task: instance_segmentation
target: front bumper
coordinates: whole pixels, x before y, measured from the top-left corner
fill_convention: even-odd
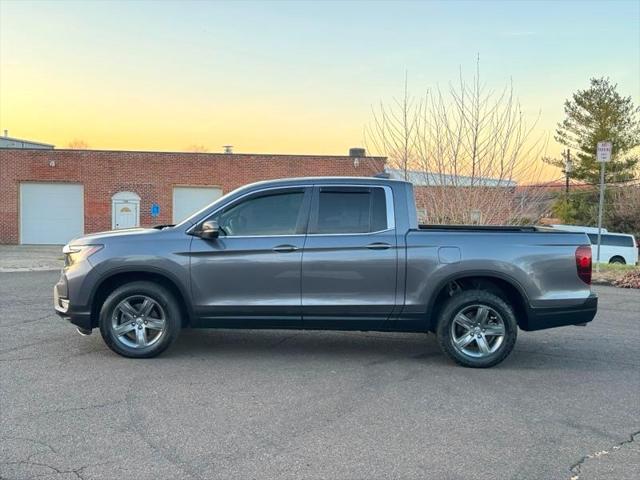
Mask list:
[[[92,325],[91,314],[90,310],[75,307],[70,301],[68,297],[68,286],[65,274],[62,272],[60,279],[54,287],[53,298],[55,312],[61,317],[69,321],[73,324],[84,329],[89,330],[93,329]]]
[[[522,330],[532,331],[564,326],[585,324],[593,320],[597,312],[598,298],[596,294],[592,293],[583,303],[576,306],[566,307],[529,308],[526,328]]]

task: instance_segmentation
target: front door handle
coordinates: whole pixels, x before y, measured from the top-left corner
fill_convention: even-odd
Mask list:
[[[381,250],[388,249],[392,246],[391,245],[387,243],[377,242],[376,243],[368,244],[366,248],[374,250]]]
[[[298,250],[298,247],[297,247],[293,245],[278,245],[272,249],[272,251],[277,252],[285,253],[288,252],[292,252]]]

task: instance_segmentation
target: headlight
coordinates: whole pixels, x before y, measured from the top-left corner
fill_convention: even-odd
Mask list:
[[[65,245],[63,248],[63,253],[65,256],[65,265],[70,266],[83,260],[95,253],[103,248],[103,245]]]

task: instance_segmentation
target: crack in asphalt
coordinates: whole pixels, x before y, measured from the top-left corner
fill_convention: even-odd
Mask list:
[[[640,430],[630,433],[629,439],[625,440],[614,445],[608,450],[602,450],[586,455],[581,458],[569,468],[572,475],[569,480],[579,480],[582,466],[590,459],[598,458],[609,455],[614,452],[620,449],[625,445],[635,442],[636,436],[640,435]]]
[[[133,413],[136,408],[132,391],[135,384],[140,388],[141,377],[135,377],[130,381],[124,402],[125,401],[127,405],[126,412],[129,419],[129,430],[141,438],[144,443],[156,454],[180,470],[189,477],[199,480],[204,480],[201,474],[195,470],[187,462],[183,461],[175,451],[156,444],[151,438],[143,422],[139,418],[141,416]]]
[[[44,320],[52,316],[52,312],[48,312],[42,316],[35,318],[34,318],[27,320],[10,323],[0,325],[0,328],[11,327],[13,327],[21,325],[28,324]]]
[[[53,453],[58,453],[50,444],[41,440],[38,440],[25,437],[15,436],[0,436],[0,440],[15,440],[33,443],[34,444],[43,446],[49,449]]]
[[[299,335],[299,333],[295,333],[290,335],[283,337],[285,338],[280,339],[272,345],[272,348],[276,348],[278,347],[287,341]]]
[[[50,337],[46,339],[36,342],[22,345],[2,350],[0,350],[0,355],[7,353],[26,349],[28,348],[46,344],[57,343],[66,341],[68,337],[67,335],[56,337]]]
[[[30,443],[41,446],[46,448],[46,450],[38,450],[28,455],[25,460],[0,461],[0,465],[16,465],[33,466],[47,468],[53,471],[56,475],[69,474],[73,474],[80,480],[86,480],[82,472],[88,468],[115,463],[114,461],[93,463],[81,466],[77,468],[63,469],[41,461],[33,461],[32,459],[37,456],[46,453],[51,453],[59,455],[59,452],[49,443],[42,440],[38,440],[26,437],[16,436],[8,436],[0,436],[0,440],[17,441],[21,441]],[[30,474],[30,478],[35,478],[49,475],[49,473],[44,473],[40,474]],[[5,475],[0,475],[0,480],[9,479]],[[115,403],[125,402],[123,400]]]
[[[562,358],[570,360],[577,360],[581,362],[598,363],[603,363],[608,365],[612,365],[634,367],[640,367],[640,364],[630,363],[621,361],[617,361],[609,359],[599,359],[584,357],[540,351],[541,350],[529,350],[529,349],[515,346],[514,353],[526,353],[530,355],[534,355],[545,356],[555,358]]]
[[[0,358],[0,363],[5,362],[31,361],[34,360],[49,360],[62,358],[61,355],[41,355],[39,356],[14,357],[12,358]]]
[[[400,378],[393,378],[386,382],[379,384],[372,384],[369,376],[353,389],[361,390],[366,389],[366,398],[362,398],[357,402],[349,401],[353,395],[349,392],[336,395],[330,394],[315,397],[318,399],[335,398],[334,407],[331,414],[312,424],[307,424],[305,429],[298,432],[291,432],[288,436],[286,443],[277,443],[271,440],[267,436],[247,427],[238,427],[244,432],[262,443],[257,446],[266,449],[271,449],[270,455],[285,455],[291,458],[296,457],[304,460],[304,457],[296,453],[298,440],[315,432],[321,432],[331,428],[342,419],[363,408],[368,404],[376,401],[382,392],[392,386],[405,381],[414,376],[410,373]],[[226,455],[220,455],[219,457],[229,461],[233,461],[236,465],[241,465],[258,456],[263,452],[246,450]]]
[[[59,414],[71,412],[81,412],[85,411],[92,410],[114,406],[121,404],[126,403],[125,399],[119,400],[97,404],[87,405],[87,406],[64,408],[57,408],[37,413],[35,415],[31,415],[32,417],[36,417],[54,414]]]
[[[67,474],[73,474],[80,480],[86,480],[82,472],[88,468],[114,463],[116,462],[104,462],[93,464],[84,465],[78,468],[72,469],[61,469],[52,465],[42,462],[36,462],[26,459],[28,460],[4,462],[0,462],[1,465],[21,465],[42,467],[50,469],[58,475]],[[50,475],[47,473],[41,473],[43,474],[31,475],[31,478],[36,478]],[[3,479],[9,477],[0,477]]]
[[[32,360],[58,360],[59,364],[64,365],[68,364],[70,359],[74,359],[81,356],[88,355],[98,352],[103,349],[98,345],[85,351],[81,351],[77,353],[64,355],[65,354],[51,355],[28,356],[24,357],[0,358],[0,363],[5,362],[31,361]]]

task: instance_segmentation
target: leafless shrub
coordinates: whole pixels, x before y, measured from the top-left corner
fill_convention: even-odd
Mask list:
[[[538,119],[529,124],[525,119],[510,83],[500,92],[491,91],[481,84],[478,64],[473,80],[469,83],[461,74],[457,85],[450,85],[445,92],[438,88],[418,97],[410,94],[406,77],[403,97],[395,99],[389,104],[382,103],[373,109],[371,122],[365,129],[365,143],[369,152],[387,157],[389,166],[397,176],[415,183],[417,207],[429,223],[526,223],[538,220],[529,207],[541,194],[541,189],[521,189],[517,202],[515,198],[516,182],[539,183],[543,166],[541,159],[546,143],[543,137],[535,138],[533,134]]]
[[[187,152],[194,153],[207,153],[210,151],[209,148],[203,145],[199,144],[192,144],[185,148],[186,153]]]
[[[610,204],[606,206],[606,224],[610,231],[632,233],[640,238],[640,184],[634,182],[633,184],[628,184],[613,188],[610,188]]]
[[[67,148],[72,149],[85,150],[90,148],[89,144],[84,140],[80,139],[74,139],[68,143]]]

